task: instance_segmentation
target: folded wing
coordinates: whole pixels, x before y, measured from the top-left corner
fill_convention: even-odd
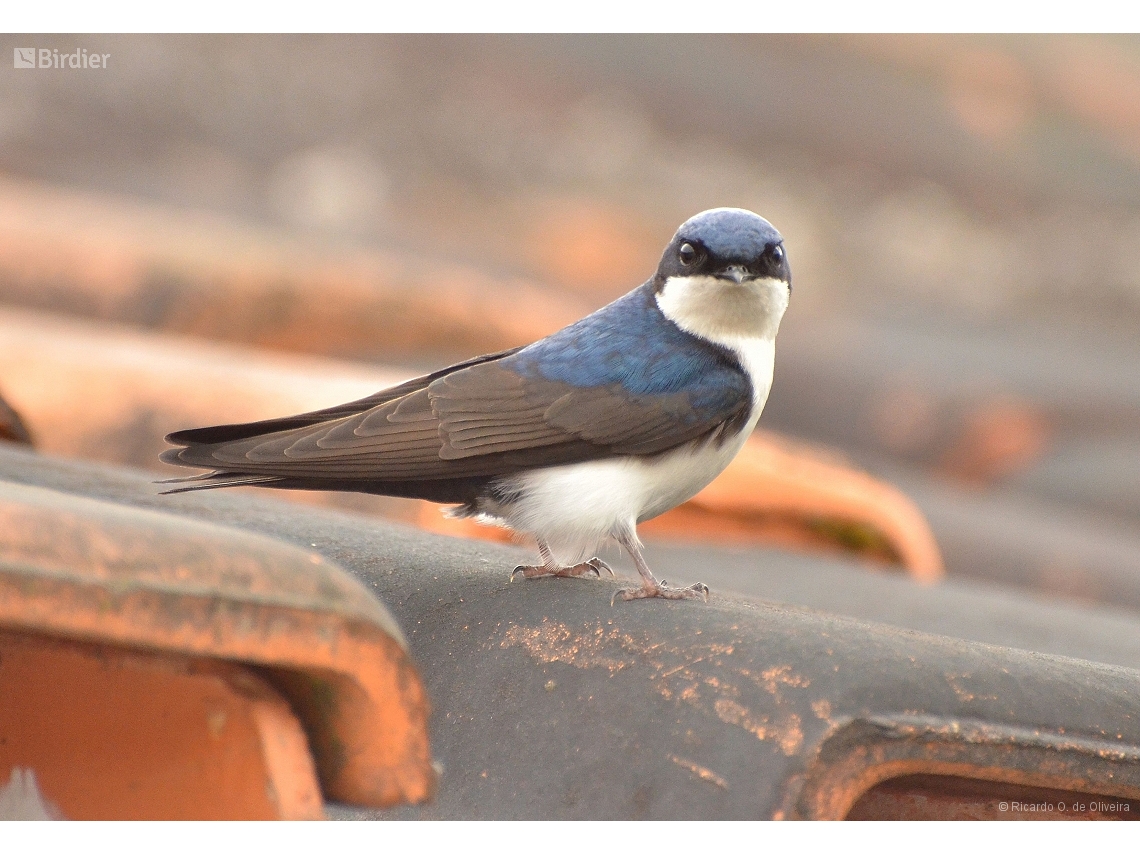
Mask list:
[[[167,462],[216,470],[190,489],[244,483],[291,487],[336,484],[338,488],[403,493],[390,485],[400,482],[484,478],[533,467],[565,464],[607,456],[656,454],[695,440],[714,440],[747,417],[750,406],[749,389],[742,375],[731,371],[716,379],[717,394],[710,399],[706,389],[679,389],[668,394],[630,395],[620,383],[583,388],[526,374],[510,357],[514,350],[463,363],[341,407],[265,422],[181,431],[167,439],[184,447],[168,450],[162,457]]]

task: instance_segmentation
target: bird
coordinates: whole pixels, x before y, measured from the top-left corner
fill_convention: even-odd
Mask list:
[[[180,483],[166,493],[244,485],[286,489],[349,491],[422,499],[451,506],[447,514],[507,528],[536,541],[542,563],[516,567],[509,578],[597,576],[611,568],[591,553],[612,538],[632,557],[640,582],[618,588],[610,600],[709,598],[707,585],[674,586],[655,578],[642,553],[635,527],[695,496],[732,461],[756,426],[772,386],[776,334],[790,300],[791,275],[782,235],[763,217],[741,208],[713,208],[687,219],[668,242],[653,277],[615,301],[534,343],[472,358],[346,404],[289,417],[176,431],[167,436],[166,463],[212,471],[162,483]]]

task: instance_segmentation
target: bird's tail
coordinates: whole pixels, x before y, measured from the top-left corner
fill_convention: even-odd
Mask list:
[[[179,478],[160,480],[155,484],[188,484],[188,485],[161,491],[159,495],[165,495],[229,487],[251,485],[267,486],[284,480],[278,476],[266,475],[253,475],[223,471]]]

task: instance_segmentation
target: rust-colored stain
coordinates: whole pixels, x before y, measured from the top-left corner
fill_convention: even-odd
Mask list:
[[[679,766],[688,770],[699,779],[713,784],[718,787],[725,790],[729,788],[727,783],[724,778],[709,769],[691,761],[686,760],[675,755],[670,755],[670,760]]]
[[[307,731],[326,794],[341,801],[378,806],[426,800],[435,782],[427,736],[428,702],[399,630],[381,604],[348,574],[316,555],[267,538],[197,521],[0,481],[0,626],[15,630],[177,654],[242,662],[261,667],[276,688],[288,697]],[[214,728],[222,734],[231,726],[228,719],[214,718]]]
[[[806,677],[793,673],[790,665],[779,665],[761,672],[758,676],[758,682],[770,693],[774,695],[778,694],[780,686],[787,686],[801,688],[809,686],[811,681]]]
[[[832,709],[830,701],[825,698],[812,702],[811,707],[813,714],[819,719],[831,723],[832,717]]]
[[[709,716],[749,732],[762,741],[775,743],[788,757],[796,754],[804,743],[801,717],[790,709],[784,691],[805,689],[811,681],[794,673],[789,665],[775,666],[758,674],[731,662],[735,645],[701,642],[698,637],[686,643],[655,641],[597,623],[577,630],[545,617],[539,626],[514,625],[506,629],[499,643],[500,648],[520,647],[535,660],[544,663],[558,662],[585,669],[602,668],[614,675],[622,671],[643,669],[661,698],[690,706]],[[744,704],[740,685],[742,680],[760,687],[773,698],[776,714],[757,713]],[[713,667],[719,674],[707,673]]]
[[[774,739],[786,756],[793,756],[803,744],[803,736],[800,717],[795,714],[786,715],[780,721],[772,723],[766,715],[756,716],[747,708],[728,698],[720,698],[713,705],[717,715],[723,722],[735,725],[754,734],[760,740]]]
[[[963,702],[971,702],[977,699],[990,700],[998,700],[997,696],[992,694],[978,695],[972,691],[965,685],[969,680],[971,675],[966,673],[960,674],[947,673],[945,676],[946,681],[958,699]]]
[[[614,658],[610,649],[613,641],[619,637],[617,629],[606,632],[599,626],[593,635],[576,635],[565,626],[544,620],[543,625],[539,627],[512,626],[507,630],[500,645],[503,649],[520,645],[536,660],[544,663],[561,662],[580,668],[604,668],[613,674],[634,663],[633,658]]]
[[[156,654],[0,631],[0,780],[8,780],[15,769],[32,769],[42,797],[67,819],[322,819],[321,791],[305,734],[287,702],[254,672],[232,663]]]

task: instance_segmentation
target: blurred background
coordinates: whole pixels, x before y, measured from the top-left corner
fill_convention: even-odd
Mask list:
[[[709,206],[746,206],[771,220],[786,237],[795,288],[778,344],[775,385],[761,425],[901,487],[928,517],[950,577],[1049,600],[1082,601],[1133,615],[1140,606],[1140,38],[1108,36],[6,36],[0,90],[0,389],[45,451],[155,468],[168,429],[334,404],[448,360],[529,342],[644,282],[679,222]],[[880,597],[827,599],[827,575],[863,571],[840,559],[810,568],[762,549],[660,545],[656,563],[699,577],[707,566],[787,568],[778,596],[887,619]],[[17,46],[110,55],[105,69],[19,69],[6,64]]]

